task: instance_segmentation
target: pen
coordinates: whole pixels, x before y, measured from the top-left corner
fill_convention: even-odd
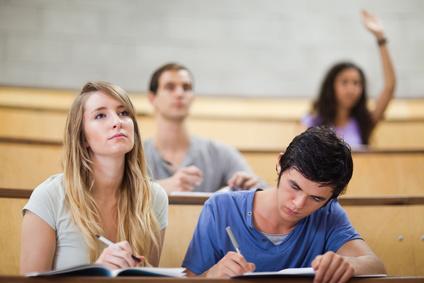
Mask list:
[[[230,226],[227,226],[226,229],[226,231],[236,251],[240,256],[241,254],[238,243],[236,239],[233,234],[231,229]]]
[[[113,242],[106,238],[102,236],[98,235],[96,235],[96,238],[101,242],[107,246],[111,246],[109,245],[115,244]],[[133,255],[130,256],[137,262],[141,262],[141,259]]]

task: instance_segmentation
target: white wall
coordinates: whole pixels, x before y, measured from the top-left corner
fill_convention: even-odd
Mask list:
[[[382,77],[377,46],[373,37],[361,24],[359,12],[364,7],[380,16],[385,28],[393,58],[397,68],[398,80],[397,96],[405,97],[424,97],[424,1],[420,0],[261,0],[144,0],[127,0],[115,1],[91,0],[0,0],[0,84],[7,85],[35,86],[79,89],[87,80],[104,80],[114,82],[131,91],[145,91],[151,72],[160,65],[168,61],[178,61],[188,66],[195,75],[197,93],[218,95],[315,96],[325,70],[334,62],[345,59],[354,61],[363,67],[369,79],[370,95],[376,94],[382,85]]]

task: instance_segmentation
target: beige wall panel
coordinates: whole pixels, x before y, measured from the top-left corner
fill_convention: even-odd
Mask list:
[[[353,196],[404,195],[424,195],[424,175],[422,171],[424,167],[424,153],[366,153],[362,154],[353,154],[354,164],[354,170],[352,178],[345,194]],[[275,185],[277,178],[275,168],[278,156],[278,152],[245,152],[244,155],[255,172],[271,185]]]
[[[416,270],[415,271],[415,275],[419,275],[424,276],[424,206],[415,205],[409,207],[410,213],[410,217],[409,221],[412,227],[413,235],[412,239],[414,252],[415,266]]]
[[[1,251],[0,264],[0,275],[15,275],[19,274],[20,238],[22,218],[21,210],[27,201],[26,199],[0,198],[0,221],[1,225],[0,242]]]
[[[191,132],[202,137],[208,137],[234,146],[240,150],[244,150],[248,149],[253,150],[281,150],[288,146],[288,145],[295,135],[301,132],[301,126],[296,122],[288,122],[272,120],[267,121],[249,120],[212,119],[208,120],[198,119],[191,119],[189,125]]]
[[[210,117],[191,117],[188,124],[190,130],[193,134],[230,144],[241,150],[281,150],[287,146],[295,135],[301,132],[303,128],[297,120],[263,119],[250,118],[245,117],[241,119],[230,117],[208,116]],[[63,111],[33,110],[29,109],[0,108],[0,118],[3,123],[0,129],[0,136],[5,137],[37,139],[37,140],[62,141],[67,112]],[[372,147],[379,148],[415,149],[424,147],[424,121],[397,122],[389,121],[382,122],[376,131],[372,140]],[[151,137],[155,130],[154,118],[150,115],[139,115],[138,119],[143,138]]]
[[[27,110],[23,109],[19,111],[15,109],[0,108],[0,121],[2,121],[2,125],[0,128],[0,136],[4,137],[19,138],[25,138],[50,141],[63,141],[64,128],[67,112],[53,112],[45,111]]]
[[[199,217],[201,210],[203,206],[199,205],[169,205],[169,224],[166,231],[164,246],[161,257],[160,266],[165,267],[180,267],[184,256],[187,249]]]
[[[415,275],[413,243],[413,234],[410,220],[410,216],[408,207],[396,206],[345,206],[346,209],[353,225],[362,236],[368,244],[384,263],[389,275]]]
[[[384,194],[407,195],[424,195],[424,174],[422,174],[424,166],[424,153],[394,153],[380,154],[358,154],[354,155],[354,174],[347,190],[347,195],[380,195]]]
[[[61,166],[62,151],[60,146],[37,145],[25,144],[0,143],[0,187],[6,188],[31,189],[41,183],[51,175],[62,171]]]
[[[354,174],[347,190],[347,195],[358,196],[399,195],[424,195],[424,175],[421,170],[424,166],[424,153],[368,153],[364,154],[354,154]],[[0,157],[2,161],[0,168],[0,187],[31,189],[51,175],[62,171],[61,166],[61,145],[54,145],[0,143]],[[244,155],[254,171],[272,186],[276,184],[277,176],[275,168],[279,152],[243,152]]]
[[[392,122],[384,121],[379,124],[373,135],[372,146],[379,148],[424,148],[424,121],[420,120],[421,121],[396,122]]]

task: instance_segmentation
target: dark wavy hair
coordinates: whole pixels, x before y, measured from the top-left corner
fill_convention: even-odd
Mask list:
[[[177,71],[184,70],[188,72],[189,73],[192,80],[193,82],[193,76],[190,70],[185,66],[181,64],[172,62],[170,63],[164,64],[154,71],[151,77],[148,88],[151,93],[155,95],[156,95],[159,85],[159,80],[162,74],[167,71]]]
[[[350,146],[341,139],[337,137],[335,133],[330,128],[323,126],[312,127],[294,138],[280,158],[278,163],[279,167],[278,178],[278,187],[283,172],[289,169],[294,168],[306,178],[311,181],[333,188],[332,198],[337,198],[344,190],[352,177],[353,171],[353,163]]]
[[[329,69],[322,82],[318,98],[313,105],[313,113],[317,115],[317,125],[324,125],[329,126],[334,124],[336,117],[338,107],[335,92],[335,81],[337,76],[343,71],[347,69],[356,69],[360,75],[362,87],[362,92],[360,98],[351,110],[350,116],[356,120],[359,126],[362,143],[368,146],[369,142],[370,136],[374,126],[370,113],[367,107],[367,85],[364,73],[356,64],[349,62],[339,62]]]

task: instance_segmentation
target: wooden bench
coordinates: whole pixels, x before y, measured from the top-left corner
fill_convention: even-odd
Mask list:
[[[370,197],[366,198],[354,197],[341,197],[340,202],[347,211],[353,224],[370,246],[384,262],[390,275],[424,275],[424,245],[423,241],[424,233],[424,197]],[[205,197],[184,197],[170,196],[169,221],[160,265],[164,267],[176,267],[180,265],[184,256],[199,216]],[[19,274],[19,256],[20,236],[22,217],[21,210],[32,190],[16,190],[0,189],[0,223],[2,230],[8,232],[0,234],[0,244],[2,248],[2,256],[0,260],[0,275],[6,275]]]
[[[279,150],[287,146],[294,136],[303,130],[299,121],[308,111],[311,101],[306,99],[262,98],[237,98],[197,97],[188,125],[193,134],[218,140],[232,145],[241,150]],[[4,125],[0,129],[0,137],[58,141],[62,140],[67,112],[76,92],[68,91],[0,87],[0,118]],[[424,148],[424,99],[404,100],[397,99],[391,103],[384,121],[380,123],[372,138],[372,146],[379,148]],[[154,132],[154,122],[152,109],[145,95],[132,95],[132,99],[136,107],[143,137],[151,137]]]
[[[422,171],[424,167],[424,150],[396,150],[374,150],[353,152],[354,168],[352,179],[346,191],[348,195],[366,196],[387,195],[424,195],[424,175]],[[242,153],[257,174],[263,178],[270,184],[276,184],[277,176],[275,168],[278,156],[278,152],[268,151],[243,151]]]
[[[424,195],[424,175],[421,170],[424,166],[424,149],[422,150],[375,150],[353,153],[354,163],[354,174],[347,190],[347,195],[367,196],[390,195]],[[62,171],[61,167],[62,147],[59,142],[36,142],[22,139],[16,140],[0,138],[0,174],[0,187],[21,188],[33,188],[51,175]],[[279,152],[269,151],[243,151],[242,153],[255,172],[271,185],[276,185],[277,174],[275,168]]]

